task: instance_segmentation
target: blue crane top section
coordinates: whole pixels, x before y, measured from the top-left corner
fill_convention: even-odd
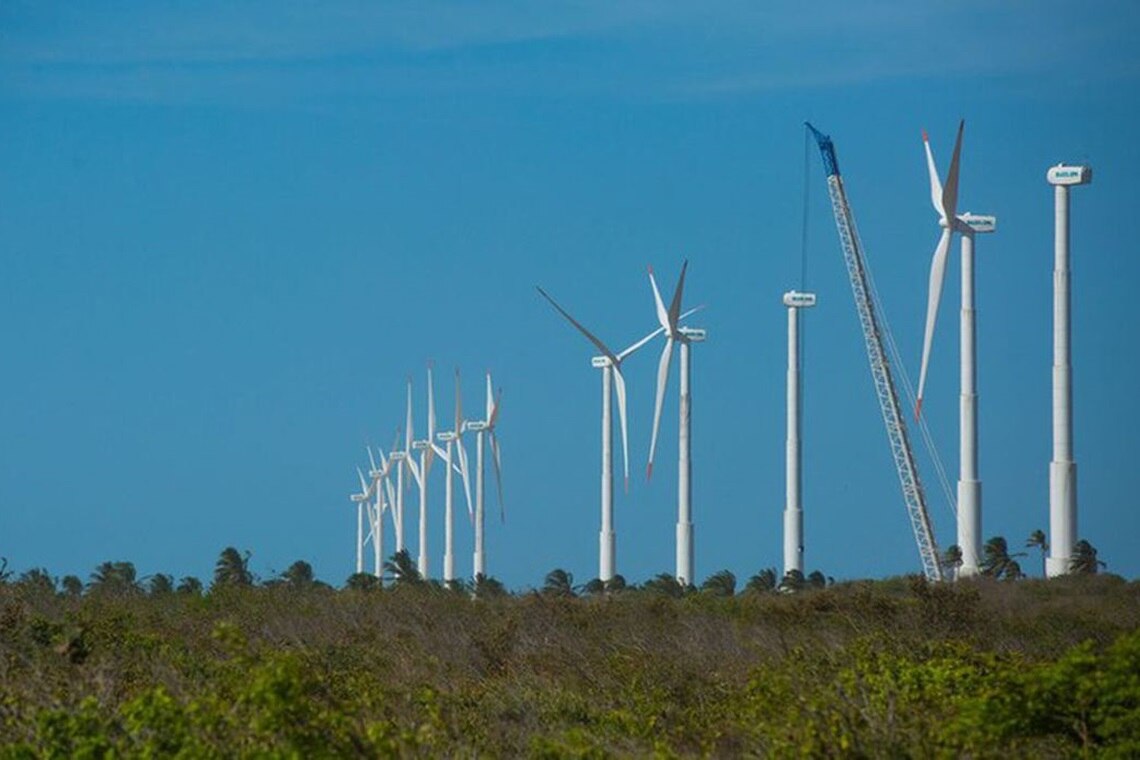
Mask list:
[[[826,175],[829,176],[840,176],[838,164],[833,144],[830,137],[821,133],[808,122],[805,122],[805,126],[809,129],[816,141],[820,150]]]

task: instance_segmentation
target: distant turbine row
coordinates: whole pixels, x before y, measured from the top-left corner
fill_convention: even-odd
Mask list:
[[[616,538],[613,515],[613,454],[612,397],[616,394],[622,439],[623,463],[625,490],[629,488],[629,463],[626,383],[620,367],[625,359],[657,336],[665,334],[665,342],[659,363],[653,429],[647,466],[647,477],[651,478],[661,413],[674,343],[680,344],[681,366],[678,490],[678,511],[675,578],[683,584],[693,584],[693,556],[689,419],[691,410],[689,350],[691,343],[705,341],[706,331],[681,325],[681,321],[704,307],[698,307],[681,313],[684,282],[687,266],[685,261],[668,310],[664,305],[651,267],[649,275],[659,326],[619,353],[613,351],[562,307],[541,287],[536,288],[539,293],[602,353],[591,360],[592,366],[602,370],[601,525],[599,540],[599,579],[604,582],[612,580],[616,573]]]
[[[399,428],[389,452],[368,446],[369,468],[367,475],[358,467],[360,490],[349,497],[357,506],[356,573],[364,573],[364,550],[369,543],[373,549],[374,575],[383,577],[384,545],[384,513],[391,517],[396,552],[405,551],[405,492],[414,482],[419,492],[417,572],[425,579],[430,577],[428,545],[430,476],[436,457],[445,464],[445,486],[443,580],[449,583],[456,580],[454,542],[454,477],[457,473],[462,480],[468,511],[474,530],[473,576],[486,576],[486,560],[484,540],[485,514],[484,451],[489,446],[495,471],[500,510],[503,506],[500,449],[496,433],[502,394],[493,395],[491,373],[486,374],[485,416],[480,419],[463,419],[459,370],[455,372],[454,424],[451,430],[437,432],[432,368],[430,363],[427,370],[427,423],[424,438],[415,439],[411,379],[407,383],[406,412],[402,444]],[[472,507],[468,457],[462,440],[466,432],[476,433],[475,499]]]

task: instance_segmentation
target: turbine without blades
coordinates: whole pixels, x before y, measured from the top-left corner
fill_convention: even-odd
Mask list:
[[[945,275],[946,262],[954,231],[961,231],[961,223],[956,214],[957,207],[959,164],[964,124],[964,119],[959,124],[955,145],[945,187],[940,183],[927,133],[923,132],[923,137],[930,179],[932,204],[939,215],[939,223],[943,229],[932,259],[929,281],[928,300],[922,357],[915,412],[916,420],[920,417],[927,372],[938,307]]]
[[[602,430],[601,519],[599,546],[599,579],[605,583],[614,577],[616,562],[615,535],[613,527],[613,478],[611,386],[617,397],[622,443],[625,491],[628,492],[629,474],[627,408],[626,384],[621,371],[622,361],[664,330],[660,327],[618,354],[614,352],[555,301],[543,288],[536,286],[537,290],[554,308],[595,346],[603,354],[593,358],[592,365],[602,370],[603,391]]]

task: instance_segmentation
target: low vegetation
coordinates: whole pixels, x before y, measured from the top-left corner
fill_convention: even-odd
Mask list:
[[[392,557],[388,589],[355,575],[339,591],[317,580],[303,561],[264,583],[249,573],[248,555],[229,548],[219,557],[212,584],[160,575],[139,579],[129,562],[102,563],[86,582],[58,582],[44,570],[0,575],[0,757],[186,756],[695,756],[1140,756],[1140,584],[1103,574],[1011,582],[990,577],[936,586],[916,577],[829,584],[824,576],[778,580],[773,570],[759,572],[740,587],[730,572],[715,573],[697,590],[662,574],[637,588],[621,580],[577,586],[568,572],[554,569],[537,590],[511,594],[492,578],[450,588],[422,580],[405,557]]]

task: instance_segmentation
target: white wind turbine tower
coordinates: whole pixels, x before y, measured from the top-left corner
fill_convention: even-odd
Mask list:
[[[1053,430],[1053,454],[1050,466],[1050,555],[1046,563],[1047,576],[1054,577],[1069,573],[1072,551],[1077,535],[1076,464],[1073,457],[1071,339],[1071,295],[1069,277],[1069,186],[1089,184],[1092,179],[1091,167],[1059,164],[1047,171],[1047,181],[1055,187],[1055,245],[1053,342],[1054,354],[1052,378]]]
[[[801,405],[800,401],[798,315],[800,309],[813,307],[817,303],[815,294],[798,292],[794,290],[784,293],[782,301],[788,308],[788,336],[786,458],[786,504],[784,514],[784,575],[794,570],[804,573],[804,559],[803,516],[801,498],[801,457],[800,434],[801,430],[800,413]]]
[[[474,578],[486,575],[484,531],[485,525],[485,499],[484,454],[485,445],[489,445],[495,472],[502,519],[503,500],[501,478],[501,461],[499,447],[495,430],[501,405],[501,388],[497,398],[493,395],[491,373],[486,373],[486,397],[485,416],[483,420],[467,421],[462,424],[464,429],[476,432],[476,456],[475,533],[473,562]]]
[[[358,575],[363,572],[364,562],[363,556],[365,539],[364,528],[366,507],[371,495],[371,487],[365,479],[363,472],[357,467],[360,484],[360,491],[350,495],[350,500],[357,506],[357,525],[356,544],[355,571]]]
[[[408,403],[403,449],[393,448],[389,455],[389,466],[396,466],[396,481],[394,499],[392,503],[392,509],[395,538],[395,549],[397,553],[405,549],[404,536],[404,494],[405,490],[404,471],[414,466],[410,453],[412,441],[412,427],[410,398],[411,394],[410,378],[408,384]],[[398,430],[396,440],[399,441],[400,434]]]
[[[651,267],[649,273],[658,319],[666,335],[666,341],[659,364],[655,404],[654,421],[647,470],[647,478],[651,477],[663,400],[674,342],[680,343],[680,409],[679,432],[678,507],[678,520],[676,528],[676,580],[683,585],[693,585],[693,530],[691,500],[691,457],[690,423],[691,409],[690,382],[690,344],[703,341],[708,337],[705,330],[679,326],[682,294],[687,265],[685,260],[669,309],[664,306]]]
[[[961,554],[961,565],[957,572],[958,577],[969,577],[979,573],[981,546],[981,485],[978,472],[976,362],[976,339],[974,297],[974,243],[976,234],[993,232],[996,228],[996,216],[969,214],[956,215],[958,167],[964,122],[959,127],[957,139],[945,188],[941,185],[927,134],[923,133],[933,203],[943,230],[932,267],[922,370],[916,415],[920,412],[926,371],[937,308],[952,232],[961,234],[960,391],[960,416],[959,477],[957,487],[957,541]]]
[[[411,448],[420,452],[419,466],[410,456],[407,461],[409,469],[419,489],[419,534],[417,568],[422,578],[427,579],[429,575],[429,567],[427,545],[427,533],[428,529],[427,508],[429,476],[436,454],[443,453],[435,442],[435,419],[432,368],[429,362],[427,373],[428,386],[427,390],[428,414],[426,435],[424,439],[410,441]],[[408,383],[407,410],[407,433],[409,441],[413,436],[411,379]]]
[[[386,510],[391,513],[395,525],[395,511],[393,507],[395,503],[394,493],[390,477],[390,471],[395,462],[393,458],[384,454],[383,450],[377,447],[377,453],[379,457],[379,467],[376,466],[376,461],[369,448],[369,453],[371,468],[369,475],[377,494],[372,533],[374,568],[374,575],[382,580],[383,572],[383,514]],[[393,449],[398,439],[398,432],[397,439],[393,444]]]
[[[453,430],[436,433],[438,440],[445,441],[446,447],[443,457],[448,464],[445,497],[445,547],[443,565],[443,579],[446,584],[456,580],[454,557],[454,518],[453,514],[454,494],[453,472],[459,470],[463,483],[469,516],[473,520],[472,506],[466,453],[461,439],[464,428],[462,413],[459,370],[456,368],[455,377],[456,392],[455,401],[455,421]],[[458,467],[452,464],[457,449]]]
[[[611,397],[616,391],[622,443],[625,488],[628,492],[629,473],[628,454],[627,400],[625,383],[621,370],[622,361],[658,334],[665,328],[659,328],[616,355],[592,333],[576,320],[539,286],[538,292],[563,316],[596,347],[600,350],[602,355],[591,359],[592,366],[602,370],[602,461],[601,484],[601,526],[599,540],[599,579],[604,582],[611,581],[615,573],[615,546],[616,538],[613,522],[613,441]]]

